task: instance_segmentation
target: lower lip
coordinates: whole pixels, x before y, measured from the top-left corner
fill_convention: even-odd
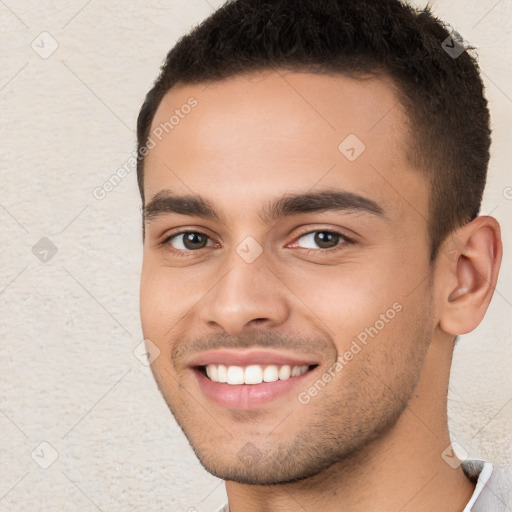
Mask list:
[[[251,409],[268,403],[291,392],[295,388],[299,386],[315,369],[309,370],[303,374],[298,376],[292,377],[286,380],[279,380],[272,382],[263,382],[259,384],[254,384],[232,385],[225,383],[214,382],[205,376],[197,367],[194,371],[199,385],[203,393],[211,400],[221,406],[234,409]]]

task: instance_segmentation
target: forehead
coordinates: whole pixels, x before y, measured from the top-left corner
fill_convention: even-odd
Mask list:
[[[146,202],[164,188],[216,198],[220,204],[234,204],[234,195],[246,211],[260,199],[288,192],[333,186],[368,196],[382,204],[404,210],[415,204],[426,213],[425,183],[419,171],[410,168],[404,156],[408,139],[407,118],[390,81],[382,78],[359,80],[338,75],[333,76],[273,70],[248,74],[209,84],[181,85],[173,88],[163,99],[153,119],[150,135],[155,142],[146,159],[145,192]]]

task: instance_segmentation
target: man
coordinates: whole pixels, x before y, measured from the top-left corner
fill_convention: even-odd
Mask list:
[[[475,461],[460,462],[450,444],[445,410],[452,351],[457,337],[476,328],[484,316],[496,284],[502,252],[499,224],[493,217],[478,216],[489,156],[489,115],[476,62],[457,35],[453,35],[427,10],[419,12],[394,0],[236,0],[228,2],[174,46],[138,117],[139,183],[143,204],[144,256],[141,284],[141,318],[148,351],[156,354],[151,370],[167,403],[205,469],[225,481],[230,512],[297,511],[392,511],[439,512],[509,510],[493,482],[498,478],[491,464]]]

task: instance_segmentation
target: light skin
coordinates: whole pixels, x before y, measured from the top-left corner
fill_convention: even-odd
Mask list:
[[[424,174],[408,165],[404,155],[408,142],[404,112],[389,81],[382,77],[361,81],[345,77],[268,70],[209,84],[175,86],[162,100],[151,127],[155,129],[193,96],[199,104],[150,150],[145,163],[145,204],[150,205],[155,196],[201,196],[217,216],[199,215],[197,208],[179,214],[171,211],[177,203],[162,201],[146,217],[141,292],[141,317],[144,334],[161,352],[151,366],[160,390],[205,469],[225,480],[231,512],[360,511],[462,511],[475,488],[458,467],[454,469],[441,457],[450,443],[446,413],[446,399],[454,336],[472,331],[482,320],[496,284],[502,249],[498,222],[490,217],[480,217],[451,233],[433,266],[429,261],[428,214],[428,185]],[[223,407],[206,397],[199,386],[190,360],[207,349],[223,348],[247,352],[259,347],[315,360],[318,366],[303,376],[300,387],[263,405],[241,409]],[[344,202],[338,210],[305,211],[265,217],[270,203],[286,195],[339,191]],[[402,307],[306,405],[297,400],[349,350],[354,339],[397,303]],[[356,134],[366,148],[355,161],[349,161],[337,147],[350,134]],[[263,249],[251,264],[237,253],[238,245],[249,236]],[[184,243],[183,230],[203,234],[204,247]],[[322,246],[326,231],[340,233]]]

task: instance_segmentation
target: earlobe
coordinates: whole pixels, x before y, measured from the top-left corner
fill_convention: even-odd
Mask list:
[[[496,285],[502,254],[502,244],[499,224],[494,218],[482,216],[458,229],[452,236],[457,240],[457,249],[450,252],[450,261],[445,261],[441,266],[441,273],[446,286],[440,286],[440,328],[451,335],[459,335],[468,333],[477,327],[485,314],[493,294]]]

